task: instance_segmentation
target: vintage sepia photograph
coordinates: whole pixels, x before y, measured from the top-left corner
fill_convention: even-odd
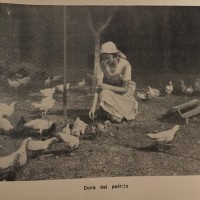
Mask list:
[[[198,131],[200,120],[200,60],[199,56],[200,50],[200,6],[123,5],[33,5],[12,3],[0,3],[0,177],[0,181],[32,181],[122,177],[185,176],[200,175],[200,140]],[[110,185],[111,189],[120,189],[130,187],[127,183],[118,181],[115,185]],[[85,184],[82,190],[93,190],[97,189],[94,184]],[[105,184],[101,189],[108,189]]]

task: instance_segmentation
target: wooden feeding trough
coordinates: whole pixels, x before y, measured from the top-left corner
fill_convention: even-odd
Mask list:
[[[199,100],[198,99],[194,99],[194,100],[181,104],[177,106],[172,107],[170,111],[171,112],[173,113],[178,112],[182,118],[184,118],[186,120],[186,124],[190,123],[189,122],[189,118],[190,118],[196,115],[200,114],[200,105],[197,104],[199,104]]]

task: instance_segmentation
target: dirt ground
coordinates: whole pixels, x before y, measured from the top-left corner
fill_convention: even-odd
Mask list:
[[[177,116],[173,118],[165,119],[161,120],[161,117],[172,107],[196,98],[200,95],[187,96],[175,94],[170,96],[163,96],[146,101],[139,101],[139,113],[134,123],[126,122],[119,124],[112,124],[110,128],[113,135],[101,136],[100,140],[86,138],[80,139],[80,144],[78,149],[72,152],[67,152],[63,143],[54,143],[47,152],[34,155],[28,151],[28,160],[26,164],[17,174],[16,180],[39,180],[62,179],[87,178],[92,177],[141,176],[165,176],[188,175],[200,175],[200,144],[199,127],[200,117],[196,116],[190,119],[188,126],[185,121]],[[93,122],[88,118],[88,112],[92,101],[92,97],[83,92],[68,92],[68,105],[67,117],[63,117],[62,112],[62,94],[56,93],[54,96],[56,103],[53,109],[49,111],[49,118],[58,124],[58,131],[64,123],[72,123],[79,116],[82,120],[91,125],[99,121],[106,121],[97,117],[97,121]],[[9,119],[14,126],[23,115],[26,121],[40,116],[40,113],[34,111],[29,102],[41,99],[38,95],[39,93],[27,89],[16,92],[7,87],[1,87],[0,92],[0,102],[6,103],[17,102],[15,111]],[[153,142],[147,139],[146,133],[155,132],[172,128],[176,124],[180,124],[181,128],[176,134],[171,146],[167,147],[156,146]],[[14,135],[5,134],[1,132],[0,137],[0,156],[8,155],[16,150],[20,146],[23,139],[29,136],[29,133],[17,133]],[[107,137],[106,141],[104,137]]]

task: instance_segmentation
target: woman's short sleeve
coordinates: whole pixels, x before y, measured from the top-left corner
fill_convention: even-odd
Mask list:
[[[123,81],[130,81],[131,79],[131,66],[128,61],[125,66],[126,69],[124,74]]]
[[[104,75],[102,70],[99,64],[97,67],[97,79],[103,79]]]

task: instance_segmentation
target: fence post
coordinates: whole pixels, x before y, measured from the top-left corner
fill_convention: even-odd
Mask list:
[[[63,8],[63,21],[64,37],[63,42],[64,52],[63,50],[64,54],[64,73],[63,88],[63,113],[65,117],[67,114],[67,100],[66,87],[67,71],[66,55],[66,41],[67,43],[66,38],[67,40],[66,35],[66,12],[67,10],[65,5]]]

